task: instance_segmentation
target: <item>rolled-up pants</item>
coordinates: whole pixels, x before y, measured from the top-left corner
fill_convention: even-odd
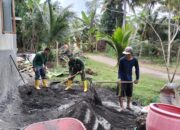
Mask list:
[[[45,71],[43,67],[36,67],[35,70],[35,80],[40,80],[40,76],[41,78],[42,79],[46,79],[46,75]]]

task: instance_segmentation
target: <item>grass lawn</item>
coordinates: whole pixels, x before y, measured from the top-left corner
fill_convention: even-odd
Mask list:
[[[142,74],[141,73],[139,84],[135,85],[134,86],[134,93],[133,98],[134,98],[140,102],[143,104],[141,105],[146,105],[152,102],[158,102],[159,100],[159,91],[163,86],[166,82],[166,81],[152,75]],[[86,61],[86,68],[90,68],[96,72],[97,72],[98,75],[97,76],[93,76],[93,81],[117,81],[117,67],[114,67],[106,65],[102,63],[100,63],[89,59],[87,60]],[[102,86],[107,87],[111,89],[115,90],[116,86],[116,84],[102,84]]]

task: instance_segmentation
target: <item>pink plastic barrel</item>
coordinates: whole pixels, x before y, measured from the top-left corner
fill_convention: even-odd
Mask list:
[[[32,124],[25,129],[26,130],[86,130],[86,129],[82,122],[74,118],[59,118],[61,119],[57,119],[48,121],[40,122]]]
[[[180,130],[180,109],[179,107],[171,106],[173,105],[162,104],[158,103],[160,104],[150,104],[150,110],[149,110],[146,122],[146,130]]]

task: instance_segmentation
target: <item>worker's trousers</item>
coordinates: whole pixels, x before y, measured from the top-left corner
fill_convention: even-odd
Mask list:
[[[43,67],[36,67],[35,70],[35,80],[40,80],[40,76],[41,78],[42,79],[46,79],[46,75],[45,71]]]

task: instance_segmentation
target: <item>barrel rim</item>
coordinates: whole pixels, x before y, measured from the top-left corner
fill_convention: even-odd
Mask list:
[[[79,123],[80,123],[84,130],[87,130],[84,124],[79,120],[75,118],[71,117],[63,117],[65,118],[60,118],[51,120],[38,122],[31,124],[25,128],[25,130],[29,128],[34,125],[40,124],[40,123],[44,124],[50,122],[56,122],[57,121],[58,122],[62,120],[70,120],[68,119],[73,120]]]
[[[165,110],[163,110],[157,107],[157,105],[169,106],[177,109],[177,107],[180,111],[180,108],[172,105],[160,103],[151,103],[150,106],[150,110],[152,110],[158,113],[162,113],[161,114],[173,117],[180,118],[180,114],[173,113]]]

